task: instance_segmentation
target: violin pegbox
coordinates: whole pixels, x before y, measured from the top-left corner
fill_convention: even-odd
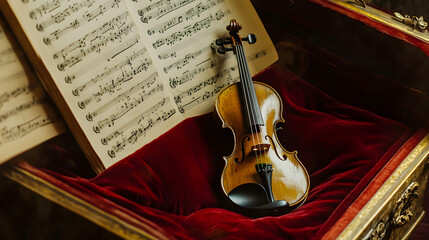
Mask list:
[[[239,29],[240,31],[242,27],[241,25],[237,23],[235,19],[231,20],[229,25],[225,26],[228,31],[230,35],[230,37],[223,39],[217,39],[215,42],[218,47],[216,51],[220,54],[224,54],[229,51],[234,51],[234,47],[237,45],[242,45],[242,41],[246,41],[250,44],[254,44],[257,40],[255,35],[251,33],[246,37],[242,38],[238,35]],[[225,45],[229,45],[230,43],[233,47],[225,47]]]

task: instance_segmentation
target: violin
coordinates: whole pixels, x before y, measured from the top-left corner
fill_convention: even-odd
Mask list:
[[[238,33],[242,26],[232,19],[227,27],[230,37],[216,40],[217,50],[221,55],[233,50],[236,56],[240,77],[240,81],[226,87],[219,92],[215,104],[215,111],[224,128],[228,128],[233,132],[234,142],[234,148],[231,156],[224,156],[225,164],[221,178],[221,186],[224,193],[234,205],[245,212],[257,215],[277,215],[293,210],[302,204],[307,197],[310,183],[308,174],[302,163],[298,160],[297,151],[290,152],[284,149],[277,137],[277,124],[285,121],[282,117],[282,102],[278,93],[271,87],[263,83],[252,81],[243,47],[244,40],[251,44],[256,42],[255,34],[249,34],[246,38],[241,38]]]

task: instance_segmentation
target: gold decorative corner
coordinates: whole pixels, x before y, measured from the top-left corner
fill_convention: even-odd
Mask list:
[[[375,227],[371,230],[367,240],[373,240],[384,239],[389,236],[393,230],[402,227],[410,221],[414,214],[411,210],[412,202],[419,197],[418,192],[419,187],[419,183],[413,181],[402,194],[400,198],[396,202],[394,207],[389,215],[379,221]]]
[[[403,15],[398,12],[395,12],[393,18],[394,19],[407,25],[411,27],[411,30],[415,30],[416,29],[422,32],[428,31],[427,30],[428,23],[425,21],[424,20],[423,16],[418,17],[414,16],[411,16],[407,14]]]

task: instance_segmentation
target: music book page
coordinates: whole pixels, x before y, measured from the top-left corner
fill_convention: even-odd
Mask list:
[[[24,65],[27,61],[23,58],[24,53],[15,45],[10,42],[13,38],[4,26],[4,23],[0,17],[0,164],[21,153],[32,148],[45,141],[61,133],[64,129],[61,119],[55,111],[42,87],[31,69]]]
[[[249,0],[86,0],[38,0],[26,1],[4,0],[8,4],[2,4],[2,9],[11,22],[14,18],[21,27],[23,37],[28,43],[27,53],[40,74],[45,76],[43,80],[48,91],[58,106],[75,136],[97,172],[101,171],[117,162],[153,140],[187,118],[213,111],[216,94],[225,86],[239,80],[236,60],[233,54],[218,55],[213,44],[216,38],[227,37],[226,26],[233,17],[244,26],[243,34],[254,33],[258,38],[258,43],[245,47],[252,75],[262,70],[277,60],[277,55],[271,42]]]

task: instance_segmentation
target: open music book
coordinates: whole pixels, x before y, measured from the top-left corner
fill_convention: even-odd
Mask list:
[[[50,95],[62,113],[67,123],[95,170],[99,172],[129,155],[187,118],[213,111],[215,97],[222,87],[240,80],[233,54],[218,55],[213,46],[215,40],[227,36],[226,26],[233,17],[244,26],[242,34],[254,33],[258,39],[257,43],[245,48],[251,73],[255,74],[273,63],[277,60],[277,53],[262,24],[249,0],[63,0],[0,0],[1,9],[9,22]]]
[[[43,88],[28,63],[25,59],[24,54],[18,45],[14,44],[13,36],[8,30],[2,18],[0,16],[0,164],[33,147],[59,134],[65,129],[62,121],[53,107]]]

